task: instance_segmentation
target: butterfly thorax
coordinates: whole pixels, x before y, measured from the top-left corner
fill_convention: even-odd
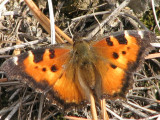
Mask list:
[[[84,63],[82,62],[87,61],[89,62],[92,56],[90,53],[91,53],[91,50],[88,42],[86,41],[76,41],[74,44],[73,48],[74,54],[75,58],[76,56],[76,61],[80,61],[80,63]]]
[[[80,70],[80,73],[83,78],[83,79],[88,86],[90,86],[91,89],[94,89],[95,85],[95,68],[94,64],[95,60],[94,56],[95,57],[93,53],[93,50],[90,45],[90,42],[84,41],[76,41],[73,46],[73,54],[76,66],[78,67],[76,68]]]

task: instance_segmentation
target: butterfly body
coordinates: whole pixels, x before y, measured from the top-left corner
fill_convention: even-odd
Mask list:
[[[126,31],[124,32],[117,32],[110,36],[103,37],[103,39],[92,41],[85,41],[79,40],[74,42],[73,47],[72,45],[64,44],[34,50],[15,57],[9,59],[2,65],[0,69],[5,72],[9,79],[14,79],[21,80],[22,82],[26,82],[31,86],[35,87],[42,91],[47,91],[48,98],[61,107],[65,106],[66,109],[68,106],[77,105],[84,101],[89,100],[88,95],[89,93],[93,93],[94,97],[99,99],[103,98],[112,99],[118,97],[124,97],[127,91],[132,85],[133,81],[131,78],[132,72],[136,70],[143,59],[150,47],[149,41],[156,39],[153,33],[146,31]]]
[[[73,64],[75,64],[75,69],[79,69],[80,70],[83,77],[83,81],[86,82],[87,86],[91,87],[89,88],[94,88],[95,86],[95,66],[93,66],[97,63],[95,63],[97,58],[96,57],[94,54],[94,50],[91,46],[90,44],[92,43],[85,41],[75,41],[74,45],[73,46]],[[76,63],[74,62],[75,60],[76,62]]]

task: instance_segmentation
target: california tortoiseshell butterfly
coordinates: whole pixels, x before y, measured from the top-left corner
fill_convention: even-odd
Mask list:
[[[21,82],[26,82],[30,85],[33,86],[42,91],[47,91],[48,98],[61,107],[67,108],[72,105],[77,105],[84,101],[88,100],[88,95],[87,90],[91,91],[96,99],[100,99],[105,98],[110,99],[118,97],[124,97],[126,92],[132,85],[132,72],[136,70],[143,59],[146,52],[150,47],[150,41],[155,39],[155,35],[151,32],[147,31],[138,31],[130,30],[132,31],[117,32],[110,36],[104,37],[103,39],[91,41],[79,40],[75,40],[74,45],[67,44],[51,45],[50,47],[33,50],[11,58],[5,61],[1,67],[0,70],[4,71],[8,79],[15,79],[23,81]]]

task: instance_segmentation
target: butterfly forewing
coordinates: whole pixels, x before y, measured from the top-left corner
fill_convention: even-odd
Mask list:
[[[150,41],[155,39],[155,35],[152,33],[148,31],[127,31],[123,32],[118,32],[113,34],[113,35],[106,37],[102,40],[96,42],[93,46],[99,59],[97,63],[96,62],[97,69],[100,73],[102,77],[102,94],[109,96],[111,98],[115,96],[120,96],[124,97],[126,92],[127,91],[130,86],[131,88],[133,82],[131,78],[132,78],[131,73],[136,70],[142,60],[143,60],[147,50],[150,48]]]
[[[57,103],[60,107],[64,107],[67,103],[79,104],[84,98],[84,93],[81,92],[77,86],[79,86],[78,80],[75,77],[75,73],[73,66],[69,65],[72,63],[70,60],[72,50],[70,48],[62,47],[57,47],[51,46],[48,48],[42,48],[27,52],[22,54],[18,56],[13,57],[4,62],[2,66],[1,65],[1,70],[5,72],[6,75],[9,80],[15,79],[19,80],[23,82],[27,82],[30,86],[34,87],[42,92],[44,92],[48,91],[47,95],[52,102],[53,100],[53,103]]]

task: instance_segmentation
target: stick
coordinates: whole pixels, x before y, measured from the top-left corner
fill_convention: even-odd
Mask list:
[[[50,21],[40,10],[35,4],[32,0],[24,0],[30,9],[33,13],[34,15],[46,31],[50,34],[51,34],[50,25]],[[61,30],[55,25],[55,31],[70,43],[73,44],[73,40],[68,36]],[[56,34],[56,37],[57,38],[60,38],[58,37],[57,36]]]
[[[107,115],[106,108],[106,103],[105,99],[101,99],[103,100],[100,100],[101,109],[101,113],[103,120],[109,120],[108,113]]]
[[[91,107],[92,119],[94,120],[98,120],[97,115],[95,103],[95,100],[92,93],[90,93],[90,95]]]
[[[126,0],[117,8],[105,19],[101,22],[100,27],[98,24],[97,27],[91,32],[89,32],[91,33],[86,36],[87,40],[91,40],[89,39],[93,38],[94,35],[97,34],[97,33],[100,29],[101,28],[105,25],[103,24],[109,23],[109,22],[114,20],[119,14],[122,9],[127,5],[129,5],[127,4],[131,1],[130,0]]]

